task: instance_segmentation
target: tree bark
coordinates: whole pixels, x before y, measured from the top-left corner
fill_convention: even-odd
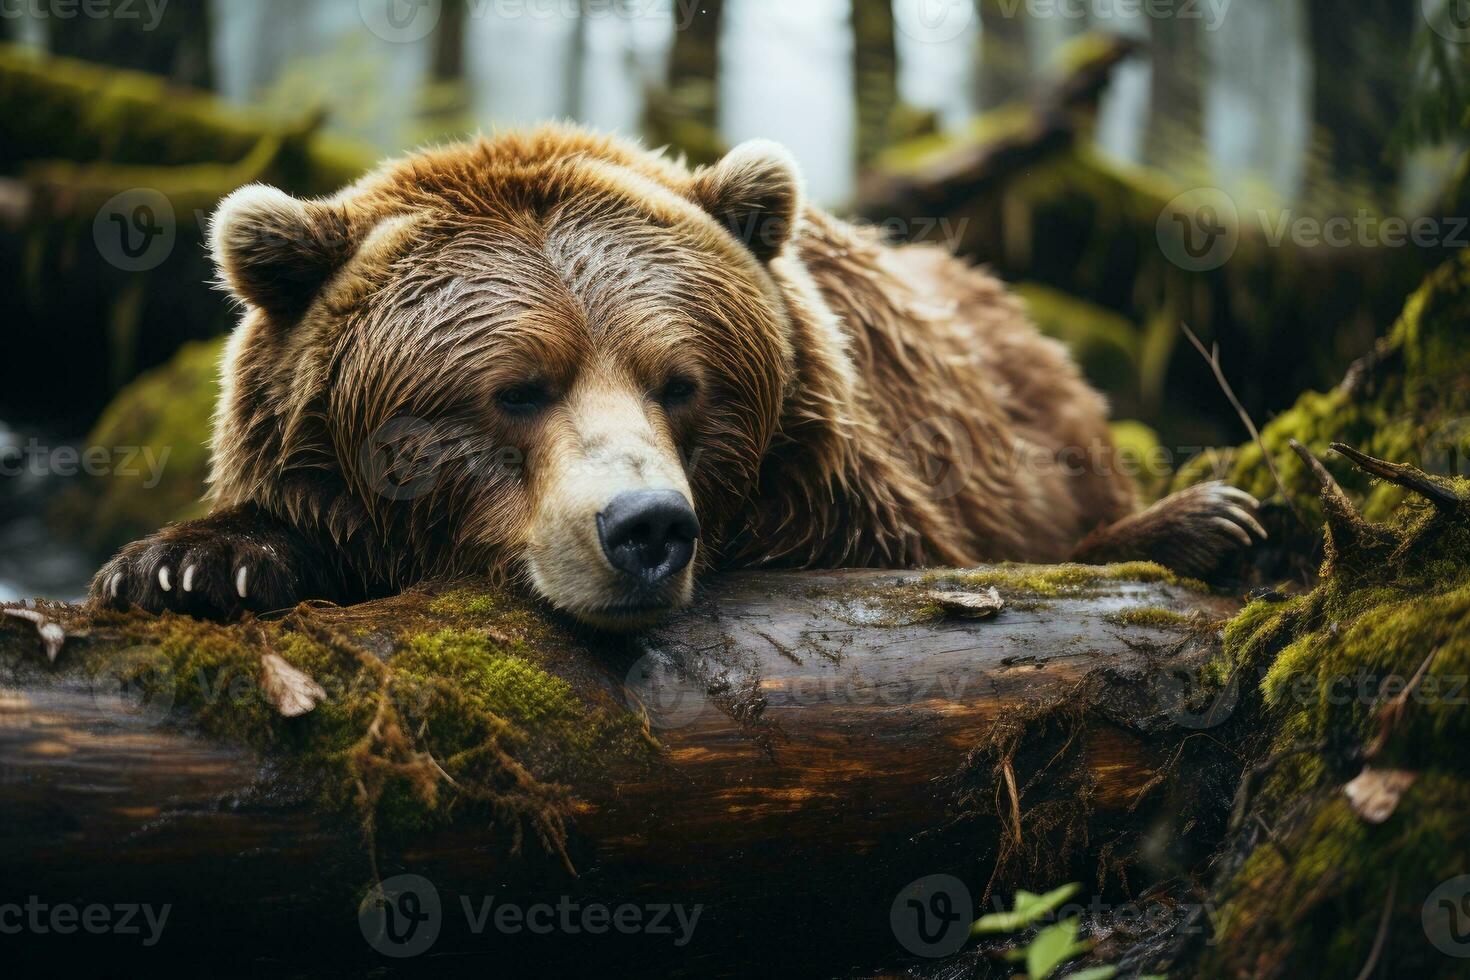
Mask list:
[[[33,622],[0,615],[0,878],[47,902],[172,904],[164,939],[150,949],[118,936],[26,934],[7,944],[7,962],[59,964],[91,955],[164,972],[207,956],[240,973],[287,961],[293,970],[350,973],[396,965],[365,942],[355,912],[375,875],[418,874],[432,882],[444,907],[438,941],[416,965],[529,974],[747,975],[779,955],[783,970],[847,974],[905,960],[889,918],[895,895],[914,879],[942,872],[960,877],[978,905],[990,884],[1008,883],[1020,833],[1063,865],[1063,848],[1030,822],[1031,805],[1089,786],[1069,807],[1095,844],[1052,873],[1090,872],[1098,844],[1158,823],[1152,803],[1188,729],[1158,724],[1164,712],[1149,693],[1157,675],[1210,655],[1214,634],[1199,624],[1231,614],[1236,604],[1160,582],[1105,575],[1086,585],[1028,592],[1024,571],[995,572],[1010,606],[989,620],[951,619],[925,597],[956,583],[904,572],[748,573],[716,581],[697,605],[650,634],[616,641],[547,629],[531,656],[587,699],[645,719],[655,761],[637,766],[618,756],[572,782],[565,862],[530,842],[518,858],[507,855],[505,835],[472,818],[430,827],[395,845],[366,843],[351,823],[306,804],[280,760],[335,704],[282,724],[270,750],[205,739],[187,715],[119,697],[111,659],[138,650],[131,630],[188,628],[192,650],[228,643],[282,650],[301,635],[346,637],[386,659],[438,621],[447,586],[348,609],[302,607],[281,623],[212,627],[49,605],[42,610],[69,635],[54,665],[47,663]],[[677,905],[701,915],[686,944],[665,933],[590,935],[574,923],[541,935],[489,927],[476,934],[460,900],[476,911],[488,895],[499,905]],[[1120,609],[1162,607],[1202,618],[1128,626]],[[1076,758],[1057,787],[1024,787],[1061,757]],[[1009,796],[988,765],[994,750],[1024,788]],[[1026,718],[1036,718],[1037,743],[1025,750]],[[511,627],[486,619],[478,629],[497,636]],[[1066,715],[1065,745],[1047,743]],[[181,671],[172,685],[209,683]],[[190,701],[181,685],[167,703]]]

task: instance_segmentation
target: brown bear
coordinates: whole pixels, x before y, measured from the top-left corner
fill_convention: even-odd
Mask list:
[[[99,602],[222,617],[320,598],[344,602],[393,592],[424,578],[492,573],[595,627],[636,628],[690,599],[696,568],[968,565],[988,561],[1155,559],[1186,574],[1204,575],[1259,530],[1250,496],[1219,484],[1202,485],[1135,514],[1131,482],[1114,462],[1104,399],[1086,384],[1062,346],[1041,336],[999,281],[930,246],[893,246],[804,202],[797,167],[782,149],[763,140],[740,145],[712,167],[694,169],[632,144],[559,125],[420,152],[385,165],[329,199],[299,200],[264,185],[240,188],[219,206],[210,237],[222,281],[245,308],[225,354],[212,449],[212,513],[130,545],[97,574],[92,591]]]

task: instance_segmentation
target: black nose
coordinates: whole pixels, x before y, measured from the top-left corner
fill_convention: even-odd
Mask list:
[[[695,513],[683,494],[672,490],[643,490],[619,493],[597,517],[600,542],[606,556],[614,567],[632,576],[645,585],[656,585],[685,568],[692,557],[700,529]]]

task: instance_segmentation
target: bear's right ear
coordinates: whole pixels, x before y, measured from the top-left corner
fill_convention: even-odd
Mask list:
[[[315,201],[302,201],[272,187],[256,184],[239,188],[223,200],[212,217],[209,236],[212,255],[224,283],[242,302],[266,312],[278,323],[291,323],[302,315],[328,278],[353,255],[356,245],[348,222],[338,207]]]
[[[750,140],[735,147],[716,163],[694,173],[693,196],[713,217],[744,243],[763,263],[773,258],[791,236],[803,204],[802,180],[795,161],[782,146],[767,140]]]

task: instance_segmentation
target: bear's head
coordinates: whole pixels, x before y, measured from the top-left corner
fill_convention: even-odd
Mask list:
[[[787,153],[767,142],[742,144],[714,166],[694,171],[631,145],[560,126],[423,152],[385,166],[330,199],[299,200],[265,186],[244,187],[222,202],[211,228],[211,243],[223,282],[247,310],[228,347],[214,441],[213,493],[220,506],[252,502],[321,535],[368,585],[391,589],[423,576],[490,573],[521,582],[560,609],[598,627],[635,627],[690,599],[695,564],[718,556],[721,531],[750,496],[797,370],[790,296],[771,272],[802,211],[799,176]]]

